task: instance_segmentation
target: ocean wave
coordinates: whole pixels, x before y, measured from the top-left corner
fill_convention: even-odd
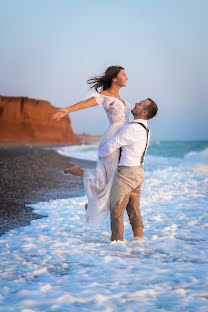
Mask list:
[[[65,146],[57,148],[56,147],[56,152],[57,152],[62,155],[69,157],[80,159],[95,161],[97,160],[97,150],[98,144],[79,144],[81,145]]]
[[[186,156],[185,154],[185,158],[187,159],[191,159],[189,158],[193,159],[200,158],[203,160],[207,160],[208,162],[208,148],[206,148],[203,150],[198,152],[194,151],[189,152]]]
[[[208,147],[208,141],[166,141],[156,142],[152,141],[154,142],[150,142],[150,145],[148,149],[148,154],[155,156],[161,156],[167,158],[183,158],[190,153],[195,152],[200,152],[206,150]]]
[[[178,157],[174,156],[175,155],[179,156],[179,152],[175,152],[171,158],[170,156],[170,142],[169,145],[163,144],[163,147],[157,143],[154,147],[154,151],[150,149],[146,156],[145,164],[145,168],[150,171],[175,166],[184,166],[184,168],[190,167],[201,164],[202,165],[208,165],[208,148],[206,147],[200,151],[190,151],[185,154],[181,152],[181,145],[180,148],[180,153],[184,156]],[[80,144],[82,145],[65,146],[56,148],[56,151],[62,155],[75,158],[80,159],[95,161],[97,160],[97,152],[98,144]],[[171,149],[177,148],[178,145],[173,142],[172,143]],[[169,149],[167,155],[165,153],[165,148]],[[156,154],[156,145],[159,146]]]
[[[158,156],[148,155],[146,156],[145,167],[148,170],[153,171],[151,170],[163,169],[169,167],[176,167],[174,166],[180,167],[181,170],[185,170],[197,167],[199,167],[205,171],[206,172],[208,164],[208,148],[204,149],[206,150],[200,151],[195,151],[187,153],[183,158],[169,157]]]

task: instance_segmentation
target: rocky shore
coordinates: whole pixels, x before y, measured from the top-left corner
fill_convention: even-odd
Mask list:
[[[16,227],[25,226],[29,224],[31,220],[43,217],[33,212],[33,209],[25,205],[42,201],[49,201],[50,199],[65,198],[82,195],[84,192],[82,178],[64,174],[63,169],[77,163],[84,168],[91,168],[95,166],[95,162],[77,160],[63,156],[57,153],[48,146],[22,145],[0,145],[0,185],[1,193],[0,216],[0,235]]]
[[[4,96],[0,95],[0,142],[10,143],[17,142],[20,144],[66,144],[79,143],[79,136],[74,133],[70,119],[68,115],[57,122],[53,120],[52,116],[57,112],[56,108],[48,101],[38,99],[34,99],[26,97]]]

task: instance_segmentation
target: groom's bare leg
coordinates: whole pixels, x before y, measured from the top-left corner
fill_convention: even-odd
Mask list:
[[[72,167],[64,169],[64,173],[67,174],[69,173],[76,176],[79,176],[83,177],[84,173],[84,169],[83,171],[80,167],[81,166],[75,165]]]

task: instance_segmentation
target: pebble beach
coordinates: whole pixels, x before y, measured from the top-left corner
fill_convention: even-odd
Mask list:
[[[27,204],[59,198],[67,198],[78,194],[83,191],[83,186],[82,179],[78,177],[73,177],[70,175],[66,175],[63,173],[63,169],[69,167],[75,163],[73,159],[59,154],[47,146],[27,145],[8,145],[0,145],[0,186],[1,194],[0,217],[0,235],[16,227],[25,226],[32,220],[44,217],[36,213],[30,208],[26,206]],[[93,166],[93,163],[89,161],[81,161],[81,166]]]

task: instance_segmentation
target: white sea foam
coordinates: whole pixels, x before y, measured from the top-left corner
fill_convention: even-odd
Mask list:
[[[207,152],[188,153],[182,159],[167,158],[165,164],[161,157],[149,156],[146,161],[151,161],[146,170],[146,180],[142,190],[141,207],[145,228],[144,232],[145,238],[136,240],[132,238],[131,226],[125,213],[125,242],[110,242],[110,223],[109,216],[99,228],[91,229],[81,221],[84,214],[84,205],[87,200],[85,196],[74,198],[52,200],[31,205],[39,214],[48,215],[47,218],[33,220],[29,226],[15,229],[3,235],[0,240],[0,255],[1,259],[0,274],[1,278],[0,289],[0,311],[24,312],[51,311],[59,312],[72,311],[104,311],[108,312],[137,311],[207,311],[208,297],[207,257],[208,199],[208,189]],[[83,155],[87,155],[86,147]]]
[[[98,143],[96,144],[85,144],[66,146],[56,148],[56,151],[62,155],[79,159],[92,160],[96,161],[97,159],[97,151]]]
[[[203,183],[208,177],[206,170],[199,174],[193,164],[184,170],[182,164],[175,167],[170,167],[147,172],[147,177],[142,193],[141,206],[145,227],[145,239],[132,240],[131,227],[125,214],[125,242],[110,242],[110,224],[108,217],[100,228],[90,229],[81,221],[84,211],[84,205],[86,201],[86,197],[63,199],[31,205],[40,214],[48,214],[47,218],[32,221],[30,226],[15,229],[3,235],[0,240],[1,268],[0,304],[2,311],[64,311],[152,311],[206,311],[207,305],[207,299],[206,290],[208,286],[207,269],[207,245],[206,241],[208,220],[207,207],[207,185]]]

